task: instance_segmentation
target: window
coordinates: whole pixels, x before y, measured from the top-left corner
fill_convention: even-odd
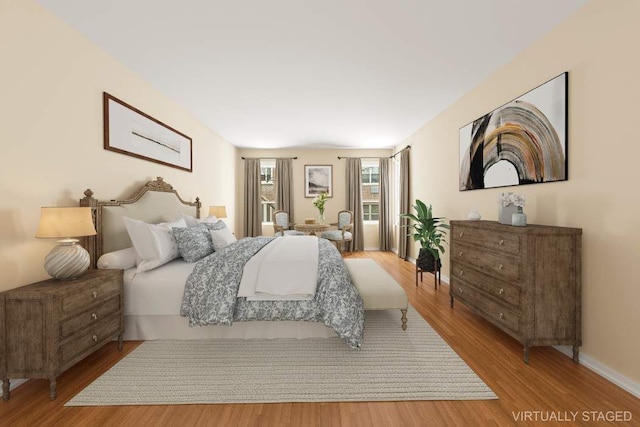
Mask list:
[[[261,183],[264,184],[273,184],[273,182],[275,166],[262,166],[263,161],[261,161]]]
[[[363,212],[363,221],[379,221],[379,181],[380,177],[379,172],[379,161],[376,159],[362,159],[362,190]]]
[[[275,210],[275,184],[274,180],[275,174],[275,160],[261,160],[260,164],[261,176],[261,203],[262,207],[261,220],[264,223],[271,223],[273,220],[273,214]]]

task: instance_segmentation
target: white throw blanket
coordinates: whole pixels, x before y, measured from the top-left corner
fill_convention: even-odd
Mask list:
[[[275,239],[252,257],[245,265],[237,297],[247,297],[247,300],[311,300],[315,295],[317,285],[318,255],[318,239],[314,236],[286,236]]]

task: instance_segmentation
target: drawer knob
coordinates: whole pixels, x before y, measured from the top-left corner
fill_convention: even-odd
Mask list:
[[[92,340],[95,342],[99,341],[98,340],[97,334],[96,336],[95,333],[92,337]]]
[[[463,288],[459,288],[459,293],[463,293]]]
[[[504,267],[503,264],[500,264],[498,267],[499,270],[503,270]]]
[[[96,313],[92,313],[91,316],[91,317],[93,320],[97,320],[98,318],[98,317]]]
[[[500,244],[501,246],[504,245],[504,241],[502,238],[499,242],[499,246]]]
[[[460,270],[460,273],[459,273],[461,277],[464,273],[464,270]]]
[[[504,293],[504,289],[502,288],[500,288],[498,293],[500,294],[498,295],[503,295]]]
[[[92,296],[94,299],[97,298],[98,294],[97,291],[93,291],[92,294]]]
[[[501,311],[499,314],[499,318],[502,319],[504,318],[504,315]]]
[[[459,254],[460,257],[464,256],[463,255],[463,251],[460,251]]]
[[[464,233],[463,231],[459,233],[459,237],[463,237]]]

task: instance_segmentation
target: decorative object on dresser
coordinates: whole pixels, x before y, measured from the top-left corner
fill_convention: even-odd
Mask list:
[[[60,374],[116,337],[121,351],[124,330],[123,315],[123,270],[90,270],[80,278],[63,282],[50,279],[0,293],[0,376],[3,382],[3,400],[9,400],[10,378],[43,378],[50,380],[50,399],[56,399],[56,379]]]
[[[449,229],[449,225],[445,223],[445,218],[439,217],[433,217],[431,205],[427,205],[417,198],[416,203],[413,207],[416,211],[416,215],[408,213],[399,215],[414,222],[407,225],[408,231],[413,230],[411,235],[414,241],[419,242],[421,246],[416,262],[416,286],[418,286],[418,274],[422,280],[422,272],[434,272],[434,289],[440,283],[441,257],[441,253],[444,254],[445,250],[442,244],[446,243],[445,238],[445,230]]]
[[[490,221],[451,221],[451,258],[450,301],[453,309],[454,299],[458,299],[478,314],[523,344],[525,363],[529,363],[530,346],[573,345],[573,361],[578,363],[581,338],[581,229],[575,228],[535,225],[524,227],[513,227]]]
[[[478,221],[481,219],[481,215],[479,211],[478,210],[474,208],[475,209],[471,209],[467,217],[469,221]]]
[[[499,211],[498,220],[501,224],[513,225],[513,215],[517,213],[521,213],[526,203],[525,197],[519,194],[509,193],[502,193],[498,198]],[[525,218],[525,226],[526,224],[526,216]]]
[[[76,278],[83,274],[88,268],[90,264],[90,257],[88,251],[83,248],[74,237],[96,235],[96,231],[93,223],[91,209],[87,207],[42,207],[40,221],[35,238],[63,238],[58,241],[59,245],[53,248],[45,258],[45,269],[49,275],[56,279],[66,280]]]
[[[460,129],[460,164],[459,187],[461,191],[468,190],[568,180],[567,144],[567,125],[568,73],[565,72],[514,100],[475,120]]]

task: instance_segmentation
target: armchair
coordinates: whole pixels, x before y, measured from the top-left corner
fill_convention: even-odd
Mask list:
[[[300,236],[305,234],[299,231],[291,230],[290,228],[292,224],[289,221],[289,216],[287,212],[280,210],[274,212],[273,217],[274,236],[280,237],[283,236]]]
[[[353,244],[353,212],[347,210],[343,210],[338,213],[338,222],[330,225],[337,226],[337,230],[329,230],[322,233],[321,237],[332,241],[341,253],[342,249],[344,243],[348,243],[350,252],[352,252]]]

